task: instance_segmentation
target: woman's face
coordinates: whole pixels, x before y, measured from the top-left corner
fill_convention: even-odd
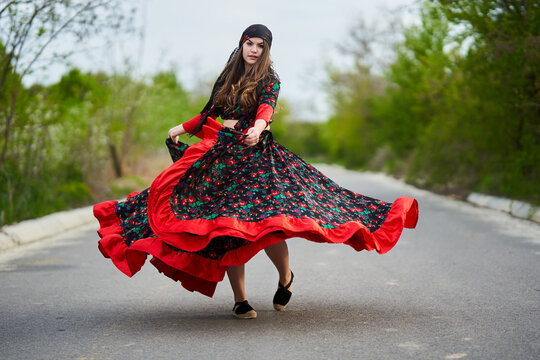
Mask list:
[[[266,46],[263,39],[258,37],[250,38],[244,42],[242,47],[243,51],[243,57],[245,64],[251,66],[255,64],[261,56],[263,52],[264,46]]]

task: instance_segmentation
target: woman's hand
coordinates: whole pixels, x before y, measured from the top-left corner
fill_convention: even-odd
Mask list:
[[[251,127],[246,133],[246,138],[244,139],[244,143],[248,146],[250,147],[255,145],[258,143],[261,131],[259,130],[254,127]]]
[[[186,132],[184,129],[182,124],[179,125],[172,128],[168,131],[168,135],[172,140],[175,144],[179,142],[178,141],[179,135],[185,134]]]
[[[248,129],[246,133],[247,137],[244,139],[244,143],[250,147],[255,145],[258,143],[260,135],[262,132],[267,126],[267,124],[265,120],[261,119],[257,119],[255,122],[253,127]]]

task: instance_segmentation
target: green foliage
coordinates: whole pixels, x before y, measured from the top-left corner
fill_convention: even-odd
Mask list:
[[[384,83],[384,79],[372,75],[369,67],[356,62],[354,68],[350,71],[341,71],[332,68],[328,69],[330,82],[329,86],[332,90],[330,95],[335,112],[329,119],[324,137],[330,156],[338,162],[350,167],[363,167],[372,155],[375,138],[366,136],[365,134],[373,133],[372,110],[369,104],[375,94],[379,93]]]
[[[21,173],[20,169],[8,163],[0,172],[0,201],[2,205],[0,209],[0,223],[4,224],[45,215],[49,213],[84,204],[92,199],[89,187],[82,177],[80,171],[72,164],[56,165],[43,170],[39,177],[31,176]]]
[[[119,0],[104,1],[98,0],[36,0],[32,1],[1,1],[0,6],[0,220],[0,225],[11,222],[42,215],[54,211],[86,202],[91,198],[92,182],[104,173],[103,169],[107,159],[105,145],[114,148],[119,132],[127,133],[125,128],[114,128],[115,123],[125,124],[126,117],[122,117],[123,122],[115,121],[114,111],[121,112],[111,105],[112,94],[120,91],[102,81],[121,77],[84,74],[77,70],[73,70],[66,74],[59,83],[48,87],[37,85],[27,88],[23,84],[24,77],[39,68],[45,69],[50,63],[64,61],[71,52],[58,49],[44,60],[43,53],[60,40],[77,40],[72,44],[84,46],[84,40],[107,29],[129,30],[133,8]]]
[[[119,198],[134,191],[139,191],[144,188],[148,186],[148,184],[138,176],[124,176],[126,177],[118,178],[111,182],[111,189],[108,195],[114,198]]]
[[[351,70],[328,73],[331,80],[330,94],[334,97],[334,113],[328,123],[328,132],[336,144],[332,145],[331,154],[335,159],[344,159],[347,165],[373,167],[373,157],[384,159],[384,165],[374,165],[405,176],[412,182],[443,190],[474,190],[540,202],[540,51],[540,3],[533,1],[514,2],[504,1],[458,1],[441,0],[424,3],[421,12],[421,24],[404,30],[404,39],[396,48],[396,57],[385,73],[385,90],[378,93],[372,89],[357,85],[379,80],[358,64]],[[357,165],[350,162],[353,153],[357,154]]]
[[[388,69],[387,78],[392,85],[387,88],[385,96],[374,99],[374,118],[378,120],[379,125],[376,131],[382,139],[386,138],[398,157],[405,156],[410,151],[415,148],[423,131],[430,122],[433,115],[439,112],[445,107],[446,91],[453,78],[453,65],[451,57],[443,50],[448,44],[448,24],[442,19],[435,9],[429,8],[421,13],[422,25],[409,28],[405,32],[405,41],[398,46],[396,60]]]
[[[143,110],[141,114],[141,119],[136,128],[137,143],[146,143],[156,148],[163,147],[164,141],[170,128],[188,120],[200,112],[204,105],[205,99],[194,98],[190,93],[185,90],[177,79],[174,71],[166,71],[155,75],[145,92],[145,96],[141,100],[141,107]],[[190,139],[185,139],[182,141],[187,141]]]
[[[169,128],[190,118],[202,108],[200,99],[194,99],[181,85],[172,72],[159,73],[148,83],[135,80],[128,74],[83,73],[77,69],[71,69],[56,83],[49,86],[35,85],[29,88],[22,88],[19,95],[4,165],[0,171],[0,225],[38,216],[70,207],[79,205],[107,196],[117,197],[143,187],[142,183],[124,175],[145,153],[164,148],[164,142]],[[116,177],[122,178],[108,187],[106,182]]]

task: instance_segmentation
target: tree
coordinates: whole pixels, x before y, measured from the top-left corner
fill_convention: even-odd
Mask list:
[[[327,66],[327,72],[328,76],[327,87],[333,111],[327,125],[326,143],[331,156],[335,160],[352,167],[365,167],[372,156],[374,149],[381,143],[375,132],[379,120],[373,117],[371,105],[374,99],[382,93],[388,82],[379,73],[385,68],[385,64],[393,57],[387,54],[396,40],[394,31],[400,25],[392,20],[385,28],[359,20],[349,32],[349,36],[346,41],[337,45],[341,53],[349,55],[352,65],[348,67],[343,65],[339,66]]]
[[[79,42],[107,29],[118,29],[125,24],[126,17],[121,13],[127,9],[122,8],[122,0],[114,0],[0,0],[0,88],[5,96],[0,109],[0,130],[2,134],[0,149],[0,172],[3,167],[7,156],[16,114],[17,103],[23,90],[23,79],[36,67],[44,52],[60,39],[71,37]],[[65,59],[72,51],[64,53],[53,53],[52,57],[47,60],[50,62]],[[133,14],[133,8],[127,12]]]
[[[328,123],[328,132],[334,141],[332,155],[350,165],[369,166],[370,158],[382,150],[387,163],[382,167],[406,176],[409,180],[438,190],[464,192],[474,190],[540,202],[540,51],[540,2],[531,0],[435,0],[423,2],[420,8],[421,23],[403,30],[404,39],[395,48],[395,59],[387,66],[382,84],[387,88],[382,92],[368,86],[375,78],[369,70],[369,61],[357,61],[348,69],[330,73],[330,95],[334,102],[334,113]],[[345,48],[353,49],[354,58],[363,60],[373,38],[360,26],[350,38],[353,43]],[[351,164],[355,157],[359,164]]]
[[[540,110],[540,2],[533,0],[482,0],[476,1],[452,0],[437,0],[435,2],[443,13],[456,28],[455,38],[468,38],[470,45],[466,52],[466,57],[462,67],[469,90],[478,100],[478,104],[471,112],[471,121],[474,125],[470,130],[475,136],[475,152],[481,161],[478,166],[483,174],[478,186],[481,190],[498,192],[510,196],[522,197],[532,193],[538,194],[537,190],[540,183]]]

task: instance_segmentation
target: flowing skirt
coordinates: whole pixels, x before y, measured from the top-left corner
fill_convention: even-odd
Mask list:
[[[217,283],[223,279],[228,266],[244,264],[258,252],[268,246],[292,237],[298,237],[321,243],[344,243],[357,250],[374,250],[383,255],[396,244],[404,227],[415,228],[418,216],[418,205],[415,199],[401,196],[391,204],[344,189],[293,153],[273,140],[271,132],[263,131],[260,142],[251,148],[243,144],[243,136],[234,130],[215,126],[203,126],[201,142],[190,146],[181,143],[175,144],[168,139],[167,144],[174,163],[157,177],[148,189],[130,194],[125,202],[109,201],[94,205],[94,214],[100,223],[99,250],[128,276],[133,276],[143,266],[148,254],[152,255],[151,263],[163,274],[180,282],[186,289],[213,296]]]

